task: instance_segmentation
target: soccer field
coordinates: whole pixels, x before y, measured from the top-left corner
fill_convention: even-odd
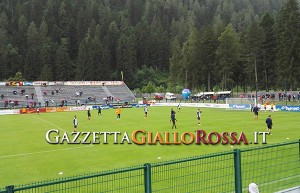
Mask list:
[[[116,120],[115,110],[111,109],[102,111],[102,116],[97,116],[97,111],[92,111],[92,120],[87,120],[87,111],[56,113],[32,114],[0,116],[1,127],[0,146],[0,188],[8,185],[26,183],[87,173],[138,165],[187,157],[229,150],[233,148],[240,148],[261,146],[261,135],[257,144],[241,145],[203,145],[197,145],[193,143],[189,145],[159,145],[151,145],[147,144],[143,145],[131,144],[113,144],[114,136],[108,136],[108,144],[103,144],[103,136],[100,137],[100,144],[50,144],[46,142],[46,132],[52,129],[58,129],[61,137],[65,131],[69,133],[73,132],[73,117],[76,113],[79,122],[78,131],[117,132],[127,132],[129,136],[136,130],[143,130],[154,133],[175,132],[181,133],[186,132],[196,133],[196,130],[203,130],[207,133],[212,132],[231,132],[244,133],[248,141],[253,141],[253,132],[266,131],[265,120],[270,113],[273,119],[273,125],[272,135],[267,135],[267,143],[269,144],[294,140],[298,140],[300,136],[299,127],[300,123],[299,114],[290,112],[277,112],[273,113],[261,111],[259,115],[259,120],[253,120],[253,114],[249,111],[231,111],[227,110],[202,108],[201,126],[197,126],[196,112],[198,108],[182,108],[180,112],[176,112],[177,129],[171,129],[170,116],[170,107],[149,107],[148,118],[144,118],[143,108],[122,109],[121,120]],[[119,135],[119,143],[123,135]]]

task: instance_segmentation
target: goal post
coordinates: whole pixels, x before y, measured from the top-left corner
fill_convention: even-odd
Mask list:
[[[240,110],[245,110],[249,109],[249,110],[256,105],[255,102],[256,104],[255,98],[226,98],[226,104],[228,104],[229,109]]]

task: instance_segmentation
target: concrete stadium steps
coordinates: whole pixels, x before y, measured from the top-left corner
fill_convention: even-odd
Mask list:
[[[43,103],[44,102],[43,95],[41,89],[40,85],[39,87],[38,85],[36,88],[35,86],[35,91],[37,98],[38,102]]]
[[[12,86],[14,87],[6,86],[1,86],[0,89],[0,95],[4,94],[4,98],[2,100],[1,98],[1,103],[0,107],[4,107],[4,101],[18,101],[19,103],[18,107],[21,107],[26,106],[31,104],[29,103],[36,101],[37,103],[37,98],[35,90],[36,89],[32,86],[25,86],[27,87],[21,86]],[[25,90],[25,92],[22,96],[21,91],[21,90]],[[17,91],[17,94],[15,95],[14,96],[13,91]],[[33,100],[31,94],[31,93],[35,93],[34,94]],[[28,98],[26,98],[26,95],[28,95]]]
[[[44,87],[38,86],[26,86],[12,87],[0,86],[0,95],[3,94],[5,98],[1,101],[10,100],[18,100],[20,105],[18,106],[26,106],[32,101],[31,97],[31,93],[34,93],[33,101],[36,101],[36,103],[41,102],[42,106],[45,106],[45,101],[49,101],[49,106],[54,106],[61,105],[62,100],[67,100],[67,105],[75,105],[76,101],[80,100],[80,104],[85,104],[89,97],[96,100],[94,101],[88,101],[88,104],[105,104],[105,99],[110,96],[114,97],[115,102],[119,97],[121,102],[127,102],[131,101],[135,98],[133,94],[125,84],[123,85],[119,85],[91,86],[84,85],[82,86],[48,86]],[[21,90],[25,89],[25,94],[21,96]],[[82,96],[77,96],[76,92],[82,92]],[[18,95],[13,95],[13,91],[17,91]],[[25,95],[28,95],[28,99],[26,99]]]
[[[106,86],[107,88],[110,92],[114,98],[115,101],[118,98],[120,98],[120,101],[131,101],[135,99],[135,96],[133,94],[126,85],[122,85],[118,86]]]
[[[103,91],[105,92],[106,96],[113,96],[106,86],[102,86]]]

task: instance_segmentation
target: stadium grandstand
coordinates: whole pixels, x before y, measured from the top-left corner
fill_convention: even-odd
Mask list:
[[[2,103],[1,108],[35,107],[40,106],[65,106],[69,105],[76,106],[91,104],[121,104],[126,102],[130,102],[136,100],[134,95],[123,81],[72,81],[60,82],[37,81],[35,82],[2,82],[0,85],[0,94]]]

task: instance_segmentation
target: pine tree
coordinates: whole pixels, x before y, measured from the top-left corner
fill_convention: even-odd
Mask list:
[[[285,82],[288,84],[288,88],[292,89],[300,85],[300,75],[299,71],[300,67],[300,35],[300,20],[299,5],[296,0],[288,0],[281,9],[279,13],[277,22],[276,26],[277,42],[277,58],[276,58],[278,66],[278,82]]]
[[[260,49],[260,56],[262,61],[264,76],[265,88],[267,92],[269,92],[270,86],[275,86],[274,82],[277,78],[276,77],[276,70],[277,66],[275,62],[276,53],[275,52],[276,46],[276,42],[274,30],[274,21],[271,14],[267,13],[262,17],[260,24],[263,34],[263,38]]]
[[[132,82],[133,74],[136,68],[136,53],[135,44],[136,38],[135,40],[135,35],[133,32],[133,28],[129,26],[127,22],[124,22],[122,27],[121,28],[122,34],[119,38],[117,44],[117,50],[116,54],[117,64],[117,73],[119,73],[123,72],[124,76],[124,80],[129,87],[133,86],[132,85]]]
[[[205,30],[203,36],[201,37],[200,48],[200,58],[202,66],[201,71],[201,77],[205,77],[206,78],[202,81],[206,83],[205,84],[208,91],[211,91],[212,88],[211,85],[213,79],[216,75],[215,71],[217,70],[215,64],[216,66],[216,52],[218,44],[216,35],[215,34],[211,26],[208,26]]]
[[[219,46],[217,50],[219,76],[222,77],[221,83],[222,89],[222,90],[226,90],[230,88],[230,85],[232,85],[233,81],[232,82],[233,76],[232,69],[237,66],[240,55],[240,47],[239,40],[238,36],[233,27],[232,24],[228,24],[225,30],[218,39],[219,43]]]
[[[170,65],[169,70],[169,83],[175,87],[176,86],[175,84],[179,81],[179,77],[178,76],[180,72],[180,68],[181,64],[180,65],[181,57],[181,48],[179,42],[178,37],[175,37],[173,41],[171,43],[171,54],[169,61]]]

